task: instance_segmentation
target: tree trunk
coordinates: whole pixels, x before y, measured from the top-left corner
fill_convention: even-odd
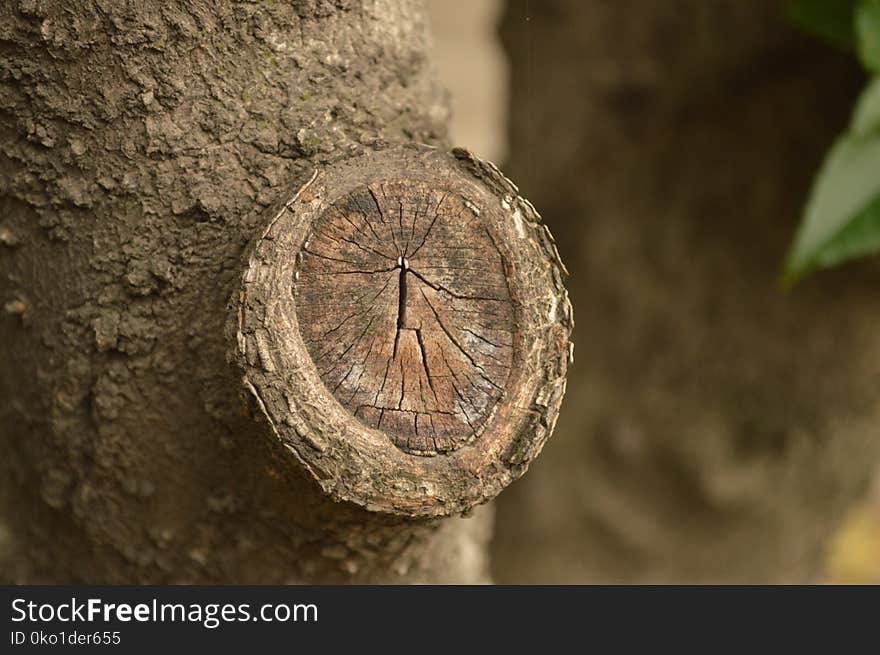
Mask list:
[[[880,447],[880,308],[875,297],[880,275],[876,261],[818,274],[787,294],[780,291],[776,280],[812,179],[829,144],[845,124],[860,82],[855,61],[795,32],[785,21],[785,2],[679,0],[670,2],[552,0],[548,2],[511,1],[501,32],[512,64],[511,172],[543,212],[572,271],[571,297],[579,312],[577,365],[572,372],[569,401],[554,442],[530,476],[499,501],[494,571],[500,582],[768,582],[812,580],[821,567],[824,544],[875,469]]]
[[[447,108],[431,73],[423,8],[418,2],[315,0],[286,3],[52,1],[5,3],[0,28],[3,45],[0,267],[5,311],[2,318],[2,522],[0,526],[0,578],[16,582],[254,582],[486,582],[491,508],[478,509],[468,518],[437,518],[469,511],[523,472],[551,431],[564,383],[570,315],[552,245],[536,217],[500,175],[471,156],[404,144],[444,145]],[[431,260],[450,271],[431,271],[425,256],[454,236],[455,220],[434,209],[435,230],[429,238],[419,204],[442,188],[454,189],[456,201],[486,228],[470,242],[496,286],[505,278],[510,296],[493,296],[452,257]],[[371,290],[383,268],[391,295],[375,297],[377,324],[353,318],[384,350],[360,352],[343,312]],[[428,370],[455,345],[461,352],[445,366],[472,386],[447,388]],[[497,333],[449,314],[466,309],[478,318],[498,314]],[[375,244],[366,236],[399,207],[399,224]],[[420,256],[407,244],[387,263],[383,258],[406,234],[426,246]],[[396,407],[381,395],[385,380],[401,378]],[[342,352],[326,365],[320,339]],[[394,187],[371,175],[386,169],[397,175]],[[524,257],[523,276],[511,271],[510,257]],[[377,351],[385,360],[385,379],[377,383]],[[433,389],[408,387],[406,373]],[[558,327],[541,329],[548,308]],[[513,345],[495,340],[507,330]],[[341,270],[374,264],[378,270]]]

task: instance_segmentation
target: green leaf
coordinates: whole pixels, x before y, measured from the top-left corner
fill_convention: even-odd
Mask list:
[[[797,0],[790,6],[789,13],[790,19],[803,30],[813,35],[839,46],[850,48],[855,42],[854,25],[854,15],[856,0]]]
[[[848,132],[838,140],[828,154],[814,183],[799,231],[786,263],[783,276],[783,285],[789,286],[815,269],[831,267],[851,259],[875,253],[880,249],[880,78],[875,78],[860,97]]]
[[[871,204],[851,218],[845,227],[826,243],[815,259],[815,268],[830,268],[852,259],[873,255],[880,253],[880,195],[878,195]]]
[[[855,12],[855,31],[857,38],[859,56],[864,66],[873,73],[880,73],[880,0],[860,0]]]
[[[872,132],[880,132],[880,77],[875,77],[870,81],[861,94],[856,104],[849,128],[849,133],[857,137],[864,138],[870,136]]]

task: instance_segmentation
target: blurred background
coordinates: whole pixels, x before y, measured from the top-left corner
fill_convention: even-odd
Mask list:
[[[499,583],[684,582],[880,582],[880,303],[876,302],[880,268],[872,259],[817,273],[789,291],[780,290],[779,274],[822,157],[846,125],[866,75],[852,54],[805,34],[792,23],[789,2],[726,0],[509,0],[429,0],[439,76],[452,95],[452,140],[501,165],[543,215],[572,274],[568,286],[576,313],[575,362],[557,431],[527,475],[499,497],[493,549],[494,577]]]

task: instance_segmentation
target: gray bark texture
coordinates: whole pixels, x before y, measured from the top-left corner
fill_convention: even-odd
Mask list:
[[[876,302],[880,271],[875,260],[814,276],[787,294],[776,283],[812,178],[834,136],[843,128],[861,81],[855,60],[797,33],[785,20],[785,2],[593,0],[511,1],[501,31],[512,66],[511,174],[541,210],[572,273],[569,289],[578,314],[577,359],[569,381],[569,398],[553,444],[526,479],[499,500],[493,566],[498,582],[790,582],[816,579],[827,540],[875,471],[880,449],[880,305]]]
[[[330,499],[300,468],[288,466],[267,443],[267,423],[256,421],[240,398],[241,380],[227,363],[228,302],[241,277],[244,247],[265,229],[272,204],[290,197],[313,170],[383,144],[418,143],[443,145],[448,111],[431,71],[423,9],[417,2],[395,0],[260,2],[58,0],[4,2],[0,14],[0,280],[4,310],[0,319],[0,577],[5,582],[193,582],[486,582],[491,508],[476,509],[469,518],[422,520],[376,513]]]

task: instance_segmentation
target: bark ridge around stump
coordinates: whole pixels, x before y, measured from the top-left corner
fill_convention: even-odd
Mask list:
[[[489,499],[524,472],[553,429],[565,386],[565,375],[571,354],[572,311],[561,280],[565,273],[551,238],[534,209],[495,167],[460,149],[450,154],[430,147],[403,147],[373,152],[321,169],[278,210],[248,252],[231,324],[235,360],[243,372],[243,383],[280,442],[330,495],[379,511],[416,516],[435,516],[461,512]]]

